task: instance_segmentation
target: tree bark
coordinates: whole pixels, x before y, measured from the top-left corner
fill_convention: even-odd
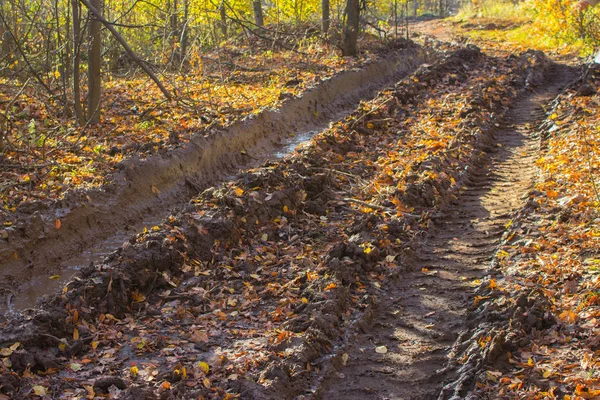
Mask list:
[[[183,25],[181,26],[180,43],[180,61],[185,59],[188,47],[189,39],[188,41],[189,35],[189,31],[188,27],[189,21],[189,0],[183,0],[184,11],[183,20]]]
[[[72,60],[73,66],[72,77],[74,108],[75,116],[77,123],[81,126],[85,125],[85,117],[81,106],[80,87],[80,39],[81,29],[80,22],[81,8],[79,4],[79,0],[71,0],[72,7],[73,29],[73,53]]]
[[[125,40],[116,30],[112,24],[102,17],[99,11],[87,0],[80,0],[82,4],[84,4],[113,35],[117,41],[121,44],[124,49],[133,60],[154,82],[168,100],[171,100],[172,97],[170,93],[164,86],[144,61],[140,59],[137,55],[131,48]],[[95,2],[100,0],[91,0]]]
[[[259,0],[253,0],[253,9],[254,13],[255,23],[258,27],[263,27],[264,25],[264,20],[261,1]]]
[[[322,0],[322,34],[327,35],[329,31],[330,25],[330,0]]]
[[[359,31],[360,15],[360,0],[347,0],[346,7],[346,20],[344,30],[344,37],[342,47],[342,52],[343,56],[357,56],[358,52],[357,43]]]
[[[102,59],[101,48],[101,24],[100,20],[101,16],[102,0],[91,0],[89,15],[90,22],[89,27],[89,35],[90,45],[88,49],[88,104],[87,115],[88,123],[95,124],[100,122],[101,77],[101,63]],[[93,7],[96,11],[95,14],[92,10]]]
[[[180,53],[179,49],[180,43],[180,36],[178,16],[178,0],[172,0],[172,2],[169,2],[169,39],[171,50],[171,55],[170,59],[171,63],[179,61]]]
[[[225,39],[227,39],[228,34],[227,19],[227,15],[224,0],[222,0],[219,7],[220,17],[220,26],[222,34]]]

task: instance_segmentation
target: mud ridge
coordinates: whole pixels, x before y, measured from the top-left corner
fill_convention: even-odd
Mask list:
[[[374,63],[361,70],[341,73],[297,98],[286,101],[278,111],[268,110],[239,122],[224,130],[215,129],[197,134],[188,145],[163,155],[155,155],[144,160],[128,159],[119,164],[111,183],[99,190],[73,192],[53,204],[37,203],[24,205],[17,211],[20,222],[8,231],[8,239],[0,241],[0,287],[10,292],[17,309],[32,305],[32,300],[17,297],[29,289],[20,286],[37,277],[44,282],[38,286],[48,285],[47,277],[61,270],[61,266],[73,258],[118,233],[117,238],[122,243],[129,233],[141,229],[140,222],[149,220],[157,223],[175,207],[183,205],[201,190],[243,168],[273,157],[273,152],[294,134],[322,129],[333,119],[338,118],[347,110],[352,108],[362,99],[371,97],[385,84],[406,75],[431,57],[420,48],[406,41],[405,48],[384,61]],[[55,229],[56,218],[61,220],[61,229]],[[64,279],[49,286],[59,288]]]
[[[536,79],[529,82],[528,88],[535,88],[534,92],[523,92],[499,129],[488,132],[490,141],[479,146],[484,153],[474,157],[463,177],[460,193],[447,204],[435,218],[435,225],[413,246],[418,248],[412,260],[407,260],[406,272],[396,277],[393,283],[380,294],[377,306],[370,313],[363,315],[363,321],[339,349],[335,362],[331,362],[319,378],[312,397],[332,399],[378,399],[385,398],[428,399],[437,397],[443,385],[454,376],[453,363],[455,352],[449,352],[457,337],[466,335],[463,330],[467,320],[466,312],[476,295],[485,296],[487,293],[477,293],[466,283],[487,278],[490,263],[512,211],[517,210],[532,182],[536,148],[536,141],[526,127],[543,116],[542,105],[567,83],[565,76],[572,74],[561,67],[553,66],[545,59]],[[458,386],[455,399],[464,398],[464,374],[460,373],[455,386],[449,384],[439,398],[446,398],[450,388]],[[478,346],[477,340],[472,340],[473,346]]]

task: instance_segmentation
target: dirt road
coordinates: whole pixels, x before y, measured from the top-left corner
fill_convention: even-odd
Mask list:
[[[485,276],[512,212],[518,209],[532,181],[537,142],[535,127],[544,106],[572,77],[570,70],[554,64],[538,51],[510,57],[489,57],[475,48],[440,44],[436,49],[438,61],[422,66],[320,133],[289,157],[254,168],[203,192],[159,225],[133,236],[120,249],[85,269],[58,294],[41,302],[39,308],[0,320],[0,352],[7,361],[0,365],[0,391],[8,396],[29,396],[41,387],[56,398],[102,395],[125,399],[227,398],[260,399],[303,398],[434,399],[447,381],[458,383],[447,387],[447,394],[461,396],[475,383],[454,373],[450,351],[465,323],[479,280],[493,286],[494,280]]]

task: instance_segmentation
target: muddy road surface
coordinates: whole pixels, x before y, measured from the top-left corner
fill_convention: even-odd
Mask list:
[[[57,294],[43,299],[35,309],[0,319],[0,396],[23,398],[43,392],[56,399],[102,396],[123,399],[331,399],[429,399],[438,397],[465,396],[475,383],[454,371],[451,349],[464,328],[470,306],[477,300],[473,290],[483,282],[493,286],[488,269],[512,212],[518,209],[534,178],[534,162],[537,150],[536,125],[545,105],[573,77],[570,69],[555,64],[538,51],[505,57],[489,57],[474,46],[458,47],[441,43],[435,46],[436,60],[417,69],[318,134],[289,157],[255,166],[206,190],[154,228],[137,234],[99,263],[87,266]]]
[[[287,100],[279,110],[267,110],[249,117],[225,129],[215,129],[197,133],[189,145],[164,154],[155,155],[143,160],[132,158],[120,162],[111,183],[98,190],[74,191],[55,203],[32,203],[19,208],[19,223],[6,230],[6,236],[0,242],[0,311],[14,311],[33,306],[39,297],[59,290],[77,271],[93,262],[97,262],[124,242],[132,234],[159,224],[173,209],[184,205],[202,190],[219,181],[237,174],[240,170],[287,154],[301,141],[309,140],[311,136],[352,111],[360,101],[371,98],[384,86],[407,75],[431,57],[421,48],[410,44],[403,49],[402,45],[385,60],[372,63],[362,69],[340,73],[299,97]]]
[[[326,399],[432,399],[465,398],[469,388],[474,382],[460,382],[465,385],[451,385],[441,394],[442,387],[453,375],[454,369],[446,368],[453,345],[461,333],[465,332],[468,311],[477,300],[474,292],[480,281],[494,282],[489,270],[497,249],[512,217],[524,204],[524,199],[534,183],[536,170],[535,163],[539,156],[540,137],[536,129],[545,117],[544,109],[575,76],[572,70],[554,65],[546,83],[516,100],[499,129],[493,133],[493,141],[485,154],[473,167],[455,199],[436,217],[433,225],[422,241],[406,271],[381,294],[381,303],[375,308],[372,324],[368,329],[356,331],[344,348],[345,368],[333,371],[321,380],[314,397]]]

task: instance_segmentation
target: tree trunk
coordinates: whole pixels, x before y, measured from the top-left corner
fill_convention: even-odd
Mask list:
[[[358,52],[357,43],[359,31],[360,15],[360,0],[347,0],[346,9],[346,20],[344,30],[344,36],[342,48],[342,52],[343,56],[357,56]]]
[[[73,65],[72,76],[73,82],[72,82],[75,117],[77,122],[81,126],[85,125],[85,117],[81,106],[80,87],[80,41],[81,28],[80,23],[81,8],[78,0],[71,0],[72,7],[73,29],[73,55],[72,61]]]
[[[261,1],[259,0],[253,0],[253,8],[254,12],[255,24],[259,27],[263,27],[264,25],[264,20]]]
[[[63,48],[61,31],[59,11],[58,2],[54,6],[54,14],[56,25],[56,44],[58,52],[58,71],[60,76],[62,101],[66,105],[67,103],[67,91],[66,72],[67,58],[64,46]],[[67,116],[70,111],[66,106],[64,110]],[[67,35],[66,40],[67,44],[69,41]],[[68,21],[67,24],[68,27]],[[67,33],[68,36],[68,30]]]
[[[189,16],[189,0],[183,0],[184,4],[184,8],[183,23],[181,28],[180,43],[180,61],[184,60],[186,56],[188,46],[189,30],[188,32]]]
[[[100,109],[101,87],[101,61],[102,56],[101,51],[101,23],[98,16],[90,8],[89,15],[90,22],[89,31],[89,36],[90,44],[88,50],[88,101],[87,118],[89,123],[95,124],[100,122]],[[90,0],[90,4],[97,10],[101,17],[102,0]]]
[[[222,0],[219,7],[220,17],[220,26],[222,34],[225,39],[227,39],[228,34],[227,19],[227,15],[224,0]]]
[[[322,0],[322,34],[327,35],[329,31],[330,25],[330,0]]]
[[[180,37],[178,17],[178,0],[174,0],[170,2],[169,17],[169,34],[171,51],[171,55],[170,59],[171,63],[179,61],[180,54],[179,49],[180,42],[179,41]]]
[[[86,6],[92,14],[94,14],[97,18],[112,34],[115,38],[122,46],[127,53],[133,60],[155,83],[167,99],[171,101],[171,94],[164,86],[144,61],[140,59],[137,55],[131,48],[122,36],[116,30],[112,24],[103,17],[100,11],[91,4],[89,0],[80,0],[80,2]],[[93,1],[102,1],[100,0],[90,0]]]
[[[394,0],[394,24],[395,38],[398,38],[398,0]]]

